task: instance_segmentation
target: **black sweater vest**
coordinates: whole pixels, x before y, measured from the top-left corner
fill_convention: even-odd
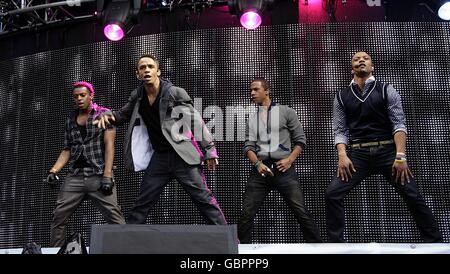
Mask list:
[[[392,124],[388,114],[387,105],[387,95],[386,90],[387,84],[376,81],[368,84],[369,86],[368,92],[362,98],[360,91],[351,85],[338,93],[338,100],[345,112],[347,124],[349,128],[350,138],[352,143],[357,143],[378,140],[383,140],[392,139]]]

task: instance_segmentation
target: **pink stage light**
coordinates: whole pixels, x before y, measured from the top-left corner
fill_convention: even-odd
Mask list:
[[[104,34],[109,40],[113,41],[117,41],[121,40],[124,36],[124,31],[119,25],[115,24],[109,24],[104,27]]]
[[[253,30],[257,28],[261,25],[262,21],[262,19],[260,15],[256,12],[252,11],[248,11],[241,15],[240,20],[241,25],[245,28],[251,30]]]

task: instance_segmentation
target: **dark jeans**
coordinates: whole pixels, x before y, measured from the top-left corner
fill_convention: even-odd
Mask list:
[[[240,242],[244,244],[251,243],[251,233],[254,224],[253,222],[259,208],[270,191],[274,189],[278,190],[285,201],[294,214],[296,219],[300,223],[304,238],[306,242],[322,242],[319,231],[314,221],[312,216],[306,208],[304,202],[304,198],[297,176],[294,166],[293,166],[285,172],[278,172],[275,168],[271,168],[275,175],[274,177],[263,177],[253,167],[243,197],[243,206],[238,225],[238,235]]]
[[[375,174],[382,174],[401,196],[405,202],[415,221],[425,242],[442,242],[442,236],[440,232],[436,221],[430,209],[426,204],[419,191],[414,178],[411,178],[410,183],[406,183],[402,186],[400,183],[394,182],[394,177],[392,177],[392,167],[396,154],[395,144],[354,149],[349,152],[349,157],[357,171],[352,174],[352,178],[346,182],[335,176],[325,192],[327,215],[327,219],[329,242],[344,242],[343,231],[344,231],[345,221],[343,201],[346,194],[368,176]]]
[[[57,198],[56,207],[54,211],[54,215],[51,227],[51,233],[50,246],[59,247],[63,245],[65,241],[65,230],[70,217],[82,202],[85,199],[90,199],[102,214],[108,224],[125,224],[125,220],[122,214],[120,207],[117,202],[117,196],[116,187],[114,186],[112,194],[107,196],[98,190],[101,182],[102,176],[95,175],[86,177],[79,173],[76,175],[68,174],[63,185],[62,186]]]
[[[190,196],[208,224],[222,225],[226,225],[227,223],[218,203],[208,188],[202,169],[200,165],[193,166],[188,164],[174,151],[156,152],[154,153],[141,181],[140,192],[135,202],[133,207],[130,211],[127,219],[127,223],[132,224],[145,224],[149,211],[156,203],[165,187],[172,179],[176,179]]]

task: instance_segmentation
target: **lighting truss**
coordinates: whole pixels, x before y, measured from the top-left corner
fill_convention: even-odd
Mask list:
[[[33,30],[63,23],[70,23],[84,20],[95,19],[95,10],[86,8],[97,0],[73,0],[61,1],[39,0],[0,0],[0,35],[4,35],[10,33]],[[73,13],[74,8],[77,13]]]
[[[58,0],[0,0],[0,37],[26,31],[34,31],[50,27],[55,27],[62,24],[68,24],[89,21],[94,21],[98,19],[96,12],[96,4],[97,0],[68,0],[64,1]],[[148,0],[147,3],[154,3],[154,5],[148,5],[142,9],[147,13],[169,11],[178,8],[190,8],[195,11],[201,8],[207,8],[215,6],[223,6],[227,5],[227,1],[201,0]]]

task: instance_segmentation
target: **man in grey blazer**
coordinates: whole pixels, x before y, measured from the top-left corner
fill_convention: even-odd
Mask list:
[[[226,225],[227,223],[219,205],[209,189],[202,171],[201,163],[204,159],[208,169],[216,169],[218,155],[211,135],[198,112],[194,108],[191,98],[184,89],[174,86],[170,81],[160,77],[159,63],[155,56],[147,54],[138,58],[136,76],[143,84],[134,90],[131,94],[126,105],[119,110],[105,113],[94,123],[103,128],[112,123],[117,126],[129,121],[129,125],[124,148],[125,168],[135,171],[145,170],[141,183],[140,192],[133,206],[128,215],[127,223],[134,224],[145,224],[150,209],[154,206],[167,183],[174,178],[178,181],[189,194],[202,215],[208,224]]]

